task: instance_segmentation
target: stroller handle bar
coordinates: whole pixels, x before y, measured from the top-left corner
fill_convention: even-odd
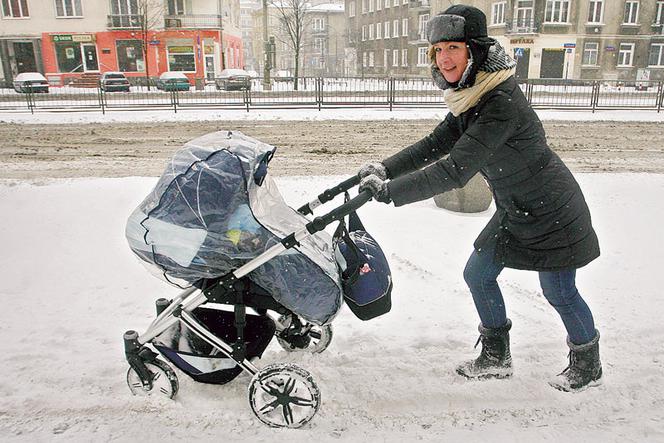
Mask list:
[[[360,180],[359,176],[354,175],[337,185],[324,191],[314,200],[304,205],[297,210],[304,215],[308,215],[313,214],[313,209],[331,200],[338,195],[350,189],[359,184]]]

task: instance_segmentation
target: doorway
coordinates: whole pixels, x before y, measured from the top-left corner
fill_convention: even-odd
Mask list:
[[[82,50],[84,67],[84,71],[99,71],[98,61],[96,49],[96,44],[82,44]]]
[[[205,58],[204,68],[205,70],[205,77],[208,82],[214,82],[215,76],[215,72],[214,55],[206,55]]]
[[[28,72],[36,72],[37,68],[33,43],[31,42],[14,42],[13,45],[14,53],[16,64],[17,73]]]
[[[565,52],[564,48],[559,49],[543,49],[542,56],[540,74],[539,78],[563,78]]]

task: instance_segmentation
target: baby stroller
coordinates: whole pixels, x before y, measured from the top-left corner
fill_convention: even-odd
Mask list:
[[[172,300],[161,298],[156,301],[157,317],[142,335],[130,330],[124,334],[125,355],[130,367],[127,374],[128,387],[134,395],[164,395],[173,399],[178,390],[178,380],[174,370],[157,353],[199,383],[227,384],[244,370],[253,376],[249,386],[249,400],[252,411],[265,424],[276,427],[300,427],[311,420],[320,407],[320,392],[311,374],[295,364],[273,364],[259,370],[253,363],[265,351],[273,336],[286,351],[323,352],[333,339],[331,322],[345,301],[359,318],[365,320],[389,312],[392,283],[389,268],[382,251],[360,223],[355,211],[370,199],[370,192],[364,192],[350,200],[347,191],[358,184],[358,177],[353,177],[325,191],[314,200],[295,211],[285,204],[266,169],[276,149],[237,132],[220,131],[192,140],[176,153],[154,189],[129,217],[125,233],[131,249],[157,276],[184,290]],[[326,214],[308,220],[316,207],[343,193],[346,198],[342,205]],[[323,230],[334,221],[340,224],[332,238]]]

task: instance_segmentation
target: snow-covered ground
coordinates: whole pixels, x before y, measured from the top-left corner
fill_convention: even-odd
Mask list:
[[[153,317],[155,298],[173,296],[178,292],[150,275],[128,249],[123,234],[126,217],[154,185],[156,178],[54,180],[38,182],[0,181],[0,277],[0,298],[4,303],[0,326],[0,441],[41,441],[266,441],[468,441],[527,442],[540,441],[645,442],[664,441],[664,361],[662,343],[664,238],[662,234],[664,176],[653,174],[579,174],[602,248],[602,256],[578,272],[578,287],[593,310],[600,333],[605,379],[603,386],[572,395],[551,389],[545,381],[566,367],[565,331],[558,317],[539,292],[536,273],[507,270],[499,277],[514,326],[511,334],[515,373],[511,380],[471,382],[454,375],[455,364],[473,356],[478,319],[461,274],[473,240],[492,212],[466,216],[437,208],[431,200],[397,209],[371,201],[359,211],[365,223],[389,256],[395,284],[392,313],[368,322],[358,321],[345,307],[334,322],[335,336],[329,349],[320,355],[289,354],[273,342],[258,365],[292,361],[312,372],[321,390],[323,406],[311,423],[301,430],[274,430],[254,419],[247,402],[247,374],[224,386],[199,385],[180,373],[180,392],[175,400],[133,397],[126,386],[122,336],[126,329],[144,330]],[[341,177],[287,177],[276,180],[288,203],[297,207]]]
[[[253,109],[248,112],[241,108],[232,110],[198,109],[185,109],[179,108],[176,114],[171,109],[153,110],[112,110],[103,115],[101,111],[56,111],[48,112],[40,111],[32,114],[27,111],[0,111],[0,123],[51,124],[72,124],[138,122],[242,121],[264,120],[303,121],[344,120],[415,120],[430,119],[443,120],[449,111],[444,108],[397,108],[392,111],[386,108],[381,109],[357,107],[341,109],[323,109],[319,111],[315,109]],[[582,110],[537,110],[540,119],[544,121],[571,121],[664,122],[664,113],[659,113],[653,110],[604,110],[594,112]]]

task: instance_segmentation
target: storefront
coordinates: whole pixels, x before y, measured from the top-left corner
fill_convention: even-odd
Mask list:
[[[41,42],[40,38],[10,37],[0,39],[0,78],[10,81],[18,74],[24,72],[43,72],[41,52]]]
[[[241,39],[230,35],[224,35],[224,48],[219,41],[220,33],[215,30],[178,30],[150,31],[146,40],[146,51],[143,50],[144,43],[141,32],[128,30],[81,34],[43,33],[44,48],[43,53],[44,67],[47,74],[56,84],[58,80],[64,84],[87,73],[98,73],[110,71],[122,71],[129,77],[157,77],[165,71],[183,71],[192,80],[199,79],[213,81],[216,74],[226,67],[242,67],[241,47]]]

